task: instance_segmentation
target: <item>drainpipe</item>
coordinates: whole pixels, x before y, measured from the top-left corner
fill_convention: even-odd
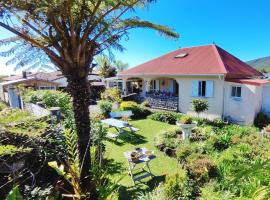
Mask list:
[[[222,80],[223,80],[223,91],[222,106],[222,117],[221,117],[224,122],[225,115],[224,117],[225,105],[225,77],[223,76],[224,77],[219,76],[219,79]]]

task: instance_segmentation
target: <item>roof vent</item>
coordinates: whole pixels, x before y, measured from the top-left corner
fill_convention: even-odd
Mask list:
[[[176,55],[175,58],[183,58],[189,55],[188,53],[183,53]]]

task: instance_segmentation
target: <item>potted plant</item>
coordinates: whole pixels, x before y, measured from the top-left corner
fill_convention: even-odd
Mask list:
[[[184,116],[182,117],[181,117],[179,122],[176,123],[176,125],[181,127],[182,129],[182,138],[183,140],[190,137],[191,135],[191,130],[197,126],[197,123],[193,122],[192,118],[189,116]]]

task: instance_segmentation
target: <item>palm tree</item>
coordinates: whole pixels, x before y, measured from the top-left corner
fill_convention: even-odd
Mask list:
[[[94,66],[92,63],[95,56],[101,54],[104,50],[111,51],[112,49],[123,51],[123,46],[119,43],[123,37],[127,36],[130,30],[136,28],[144,28],[156,30],[162,35],[172,38],[179,38],[178,34],[172,31],[169,27],[156,24],[141,19],[133,14],[136,9],[145,8],[156,0],[56,0],[2,0],[0,3],[0,27],[10,31],[15,37],[5,40],[6,43],[19,42],[26,43],[32,47],[34,51],[39,51],[46,55],[50,60],[63,74],[67,78],[69,91],[73,100],[73,108],[78,141],[78,148],[80,164],[80,186],[83,192],[91,194],[91,199],[96,199],[97,195],[95,186],[89,173],[91,170],[90,145],[90,125],[89,112],[90,90],[87,78]]]
[[[115,76],[117,73],[116,68],[114,68],[112,63],[108,57],[104,55],[98,55],[95,59],[97,63],[98,73],[101,77],[106,78]]]
[[[116,62],[115,60],[115,65],[117,69],[118,72],[121,72],[129,67],[129,64],[127,63],[122,62],[124,61],[118,60]]]

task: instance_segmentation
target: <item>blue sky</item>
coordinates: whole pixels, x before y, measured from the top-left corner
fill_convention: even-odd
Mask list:
[[[218,45],[241,59],[245,61],[270,55],[270,0],[265,0],[249,1],[243,0],[160,0],[153,4],[146,10],[141,10],[137,12],[138,16],[145,20],[149,20],[156,23],[167,25],[171,27],[180,34],[180,39],[176,41],[164,38],[153,31],[140,29],[131,31],[129,37],[129,41],[121,41],[126,49],[124,53],[115,52],[116,58],[128,62],[131,67],[144,62],[178,48],[208,44],[214,42]],[[0,73],[8,73],[12,72],[12,66],[5,67],[4,59],[0,58],[0,65],[2,69]],[[5,37],[9,34],[0,28],[0,39]]]

